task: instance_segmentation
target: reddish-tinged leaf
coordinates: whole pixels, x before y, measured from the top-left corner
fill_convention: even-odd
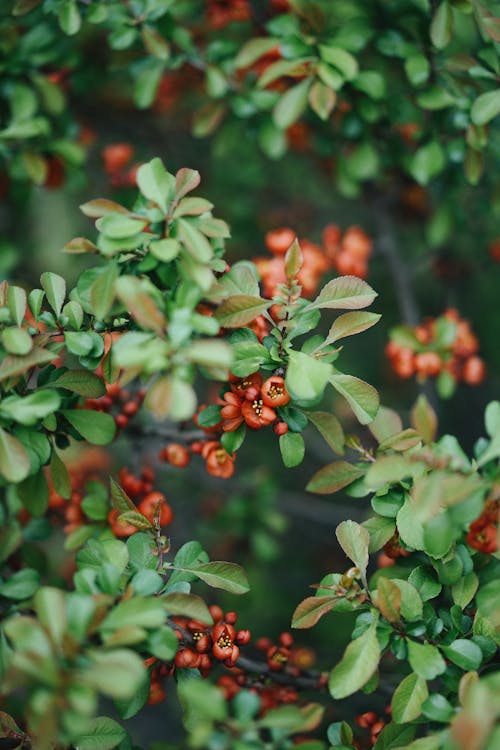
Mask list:
[[[216,312],[216,317],[222,326],[231,328],[235,328],[243,326],[250,322],[257,316],[263,313],[272,303],[271,301],[248,295],[233,295],[222,303]]]
[[[309,482],[306,488],[309,492],[314,492],[318,494],[331,494],[347,486],[364,475],[365,471],[345,461],[338,461],[327,465],[315,473]]]
[[[305,598],[297,607],[292,616],[291,627],[298,629],[303,629],[312,627],[318,622],[321,617],[333,609],[337,602],[337,598],[331,597],[313,597]]]

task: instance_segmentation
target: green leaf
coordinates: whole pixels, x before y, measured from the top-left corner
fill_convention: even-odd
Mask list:
[[[162,627],[162,628],[151,633],[147,643],[147,647],[151,654],[165,661],[171,661],[175,655],[178,649],[179,642],[173,629],[169,627]]]
[[[330,382],[335,389],[347,400],[357,418],[361,424],[368,424],[376,416],[379,406],[379,396],[376,390],[370,385],[364,381],[353,376],[339,373],[335,373],[330,378]]]
[[[221,304],[216,311],[215,315],[221,326],[229,328],[238,328],[249,323],[256,317],[266,311],[271,304],[271,301],[245,294],[235,294],[230,297]]]
[[[452,587],[452,601],[463,609],[471,602],[478,588],[479,582],[477,575],[474,571],[471,571],[459,579]]]
[[[165,614],[163,604],[159,598],[139,596],[135,596],[129,599],[120,601],[109,613],[99,626],[100,631],[111,631],[130,626],[152,629],[160,627],[164,624],[165,618]]]
[[[29,333],[25,329],[18,327],[11,327],[3,330],[1,336],[1,341],[7,352],[16,355],[20,355],[22,356],[27,354],[33,349],[33,341]]]
[[[400,621],[402,593],[397,584],[390,579],[385,577],[380,577],[377,581],[377,596],[375,602],[382,615],[390,622],[396,622]]]
[[[90,288],[90,297],[94,315],[100,320],[104,319],[110,310],[114,301],[115,295],[115,282],[119,275],[118,266],[114,263],[110,263],[103,273],[98,276]]]
[[[136,71],[134,80],[133,93],[134,102],[139,109],[145,109],[151,106],[155,99],[164,69],[164,62],[151,57],[138,64]],[[141,192],[146,195],[144,192],[141,187]]]
[[[281,95],[273,111],[273,122],[280,129],[285,130],[298,120],[306,108],[308,100],[308,95],[311,84],[311,79],[307,78],[291,88]]]
[[[447,0],[443,0],[434,14],[430,28],[430,38],[435,47],[442,49],[446,47],[451,40],[453,31],[453,14],[451,6]]]
[[[381,652],[376,633],[377,619],[376,617],[369,628],[360,636],[354,640],[348,645],[340,662],[332,671],[329,678],[329,690],[334,699],[339,700],[353,694],[364,686],[376,671],[380,660]]]
[[[167,40],[153,27],[144,24],[142,27],[141,32],[142,39],[146,50],[154,57],[160,60],[165,61],[170,57],[170,46]]]
[[[339,455],[344,455],[344,448],[345,436],[341,425],[339,421],[334,415],[327,412],[316,411],[314,412],[307,412],[307,419],[313,424],[323,437],[332,450]]]
[[[420,676],[415,673],[411,673],[404,678],[397,688],[393,696],[391,704],[391,714],[394,721],[399,724],[407,723],[416,719],[420,716],[422,703],[426,700],[429,694],[426,681]]]
[[[169,238],[153,241],[151,242],[148,247],[149,252],[156,258],[162,262],[169,262],[178,256],[180,249],[180,243],[175,239]]]
[[[38,572],[31,568],[27,568],[14,573],[4,582],[0,584],[0,596],[15,600],[24,600],[32,597],[40,586],[40,577]]]
[[[232,364],[232,349],[229,343],[220,340],[198,339],[190,344],[185,350],[185,356],[188,361],[195,363],[201,366],[217,366],[221,368],[229,368]]]
[[[71,485],[71,479],[67,468],[63,461],[60,458],[55,448],[52,452],[50,467],[50,476],[52,484],[56,492],[62,497],[66,499],[70,498],[72,490]]]
[[[57,318],[58,317],[62,308],[66,294],[66,283],[63,277],[51,272],[43,272],[40,278],[41,285],[46,295],[47,299]]]
[[[59,19],[59,24],[62,31],[68,35],[75,35],[80,29],[82,19],[77,5],[76,0],[66,0],[65,4],[60,8],[58,17]]]
[[[332,280],[325,285],[318,296],[307,308],[308,310],[316,308],[329,309],[350,309],[354,310],[366,307],[372,303],[378,294],[363,280],[354,276],[342,276]]]
[[[364,577],[368,563],[369,534],[367,530],[356,522],[351,520],[347,520],[340,523],[336,529],[336,536],[344,552],[360,570],[362,578]]]
[[[12,319],[17,326],[21,326],[22,322],[23,322],[27,304],[27,297],[26,292],[23,288],[12,285],[10,285],[7,290],[7,306]]]
[[[315,401],[321,397],[327,384],[333,370],[332,365],[314,358],[302,352],[295,351],[291,351],[289,355],[289,361],[286,376],[286,387],[292,398],[298,401]]]
[[[320,56],[325,62],[335,66],[342,74],[346,80],[353,80],[356,76],[358,72],[358,64],[355,57],[349,52],[341,47],[328,45],[319,45]]]
[[[442,646],[440,647],[445,657],[462,669],[469,671],[478,669],[483,661],[483,655],[479,646],[471,640],[463,639],[456,639],[448,646]]]
[[[207,624],[213,624],[213,620],[206,604],[201,598],[193,594],[181,593],[169,593],[162,597],[161,601],[163,602],[165,610],[172,615],[179,615],[194,619]]]
[[[431,179],[441,173],[445,166],[446,162],[445,152],[439,143],[433,141],[420,147],[415,153],[411,161],[409,170],[411,174],[418,183],[425,186],[429,183]]]
[[[300,270],[303,264],[303,257],[299,243],[296,238],[286,252],[285,257],[285,274],[288,281],[292,281]]]
[[[422,644],[416,642],[409,639],[407,640],[408,650],[408,659],[413,671],[426,680],[432,680],[445,671],[446,667],[446,663],[439,652],[438,648],[428,643]]]
[[[0,428],[0,474],[9,482],[18,483],[27,477],[30,470],[30,462],[28,454],[20,441],[15,437],[11,435],[2,428]]]
[[[112,239],[125,239],[133,237],[141,232],[146,226],[148,222],[147,219],[140,219],[132,218],[122,213],[115,213],[111,212],[96,220],[96,228],[108,237]]]
[[[291,628],[302,629],[313,627],[319,620],[322,616],[332,610],[337,603],[338,599],[332,596],[318,597],[313,596],[305,599],[297,606],[292,616]]]
[[[191,257],[198,262],[204,264],[211,260],[213,256],[213,249],[208,239],[196,227],[190,220],[182,218],[178,220],[178,238],[186,248]]]
[[[14,396],[7,397],[0,402],[0,412],[17,422],[27,426],[32,426],[59,408],[61,401],[59,394],[54,390],[38,390],[24,397]]]
[[[248,41],[242,46],[237,55],[234,62],[236,68],[244,68],[251,65],[277,45],[279,41],[275,38],[265,36],[267,37],[256,37]]]
[[[82,733],[78,732],[78,739],[76,745],[76,750],[111,750],[117,746],[127,735],[126,731],[114,720],[108,717],[98,717],[94,719],[91,719],[87,725],[86,730]]]
[[[102,378],[92,372],[82,369],[78,369],[67,371],[49,384],[53,387],[60,388],[71,391],[87,398],[99,398],[106,393],[106,388]]]
[[[141,658],[135,653],[128,649],[114,649],[109,651],[97,650],[88,653],[88,667],[80,673],[79,681],[113,698],[124,699],[132,697],[142,682],[145,669]]]
[[[334,493],[351,484],[364,475],[364,470],[357,467],[345,461],[338,461],[327,465],[318,470],[309,481],[306,487],[307,491],[314,492],[318,494],[329,494]]]
[[[418,398],[411,412],[412,425],[420,435],[425,443],[433,443],[436,437],[438,424],[437,417],[435,412],[424,395],[422,393]]]
[[[290,431],[280,436],[279,441],[280,450],[284,466],[288,468],[298,466],[303,460],[305,452],[305,445],[303,437],[300,433],[294,433]]]
[[[156,300],[148,288],[144,286],[138,278],[132,275],[125,275],[116,279],[114,286],[117,295],[126,307],[126,308],[141,328],[154,331],[157,335],[162,336],[166,325],[166,319],[164,313],[159,307]]]
[[[82,410],[62,410],[62,414],[84,439],[93,444],[98,445],[105,445],[112,441],[116,432],[116,425],[112,416],[102,412],[80,409]]]
[[[246,575],[243,569],[239,565],[232,563],[215,561],[193,566],[183,566],[183,570],[189,571],[212,587],[219,588],[234,594],[242,594],[247,593],[250,589]]]
[[[175,188],[175,178],[165,168],[162,162],[159,158],[155,158],[148,163],[144,164],[138,169],[137,176],[137,183],[141,192],[147,199],[156,203],[165,214],[168,212],[168,205],[173,196],[173,192]]]
[[[479,126],[484,125],[500,114],[500,89],[482,94],[474,101],[471,110],[471,119],[474,124]]]
[[[335,91],[321,81],[317,80],[312,85],[308,94],[308,100],[311,107],[321,120],[326,121],[329,117],[335,106],[337,98]]]
[[[404,65],[406,74],[410,82],[415,86],[419,86],[426,82],[429,76],[431,68],[428,60],[422,53],[417,53],[406,58]]]
[[[362,525],[367,529],[370,535],[369,552],[372,553],[377,551],[382,548],[389,539],[393,536],[395,529],[395,524],[392,518],[386,518],[379,516],[375,516],[364,521]]]
[[[349,312],[341,315],[334,321],[325,340],[320,348],[336,342],[338,340],[345,337],[357,334],[375,325],[380,319],[382,315],[368,312]]]

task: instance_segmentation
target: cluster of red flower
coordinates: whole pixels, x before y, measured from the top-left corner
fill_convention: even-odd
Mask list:
[[[113,415],[118,429],[123,429],[127,426],[130,419],[137,414],[145,396],[145,390],[140,390],[134,395],[123,389],[118,383],[106,384],[106,394],[98,399],[90,398],[85,400],[82,408],[109,413],[113,409],[114,413]]]
[[[203,677],[207,677],[219,662],[231,671],[219,677],[217,684],[223,690],[226,700],[232,699],[243,687],[258,693],[262,703],[261,713],[282,704],[295,703],[300,697],[295,687],[273,682],[273,673],[286,674],[292,683],[294,678],[300,677],[313,665],[315,657],[310,648],[293,648],[293,636],[287,632],[281,634],[276,645],[268,638],[261,638],[256,641],[255,648],[266,656],[263,665],[252,663],[253,669],[249,672],[244,662],[239,664],[240,646],[247,646],[251,640],[250,630],[236,630],[237,613],[224,611],[215,604],[208,608],[215,624],[208,626],[198,621],[176,616],[171,618],[179,641],[179,649],[173,661],[169,664],[153,658],[147,660],[146,665],[153,666],[151,677],[149,703],[156,704],[165,698],[164,678],[174,675],[175,669],[193,668],[198,669]],[[318,686],[325,687],[326,675],[317,675]]]
[[[322,235],[322,246],[305,239],[299,241],[303,257],[303,264],[297,275],[297,279],[302,288],[302,296],[309,297],[316,293],[321,277],[332,268],[342,275],[355,275],[364,279],[368,272],[368,260],[372,251],[372,241],[360,227],[354,226],[348,228],[343,234],[338,226],[329,223],[324,229]],[[264,294],[272,298],[277,292],[279,284],[283,284],[286,280],[284,264],[284,257],[288,249],[296,238],[295,232],[288,226],[268,232],[265,237],[265,245],[274,257],[258,257],[253,260],[262,279]]]
[[[379,716],[372,710],[356,716],[355,721],[358,726],[363,729],[370,729],[370,742],[372,746],[376,743],[378,736],[385,726],[386,726],[387,720]],[[390,707],[386,707],[386,713],[390,713]]]
[[[482,552],[491,554],[497,551],[498,547],[498,524],[500,512],[500,499],[490,499],[479,517],[471,523],[466,539],[469,546]]]
[[[209,0],[206,4],[206,15],[208,24],[211,29],[221,29],[233,22],[239,22],[251,20],[251,8],[249,0]]]
[[[131,164],[135,151],[131,144],[124,142],[110,144],[103,148],[101,152],[101,156],[105,172],[109,176],[110,184],[114,187],[127,187],[136,185],[136,175],[139,163]]]
[[[71,484],[71,494],[67,500],[57,492],[52,483],[49,470],[46,474],[49,490],[48,506],[50,510],[50,518],[54,526],[64,522],[63,530],[66,534],[70,534],[86,522],[81,504],[85,494],[85,488],[88,482],[102,479],[102,473],[109,472],[110,464],[109,454],[98,448],[86,448],[78,453],[75,459],[69,462],[67,466]],[[23,515],[27,512],[23,510]]]
[[[415,374],[421,378],[436,377],[442,372],[448,372],[456,382],[463,381],[470,385],[478,385],[483,381],[486,373],[485,363],[477,354],[479,343],[468,321],[461,318],[457,310],[452,308],[446,310],[441,318],[430,318],[412,329],[415,339],[415,350],[409,345],[403,345],[391,339],[386,346],[386,353],[390,360],[394,372],[401,378],[408,378]],[[440,329],[443,318],[455,325],[455,335],[452,341],[447,340],[444,344],[440,341]]]
[[[161,528],[170,524],[173,519],[173,512],[171,507],[167,502],[164,494],[153,490],[155,474],[152,468],[147,467],[142,470],[140,477],[136,476],[125,467],[120,470],[118,477],[120,485],[125,492],[137,505],[137,510],[153,523],[157,519]],[[136,527],[118,518],[119,512],[113,508],[108,515],[108,521],[116,537],[128,537],[138,531]]]

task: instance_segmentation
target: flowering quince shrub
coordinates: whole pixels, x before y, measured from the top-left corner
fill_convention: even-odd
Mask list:
[[[433,387],[444,400],[481,384],[494,382],[486,332],[472,312],[498,298],[493,280],[500,258],[495,160],[498,156],[499,3],[479,0],[268,0],[9,0],[0,7],[0,197],[12,206],[17,228],[29,195],[47,225],[51,202],[44,189],[86,189],[83,165],[99,164],[108,197],[85,201],[80,210],[96,227],[66,242],[64,253],[79,271],[31,273],[31,283],[0,281],[0,750],[139,750],[134,723],[156,715],[164,733],[149,750],[496,750],[500,745],[499,611],[500,405],[494,392],[468,444],[439,431]],[[235,536],[249,545],[283,531],[287,522],[274,503],[277,476],[299,475],[311,494],[353,499],[329,541],[330,556],[318,562],[310,591],[295,589],[290,614],[269,636],[259,634],[263,612],[238,611],[238,598],[259,587],[258,574],[230,560]],[[245,212],[262,233],[267,254],[254,249],[228,262],[229,225],[199,193],[200,173],[187,167],[171,173],[154,153],[182,147],[189,127],[195,138],[205,138],[221,184],[235,173],[232,224]],[[421,395],[404,417],[380,403],[379,395],[350,360],[350,336],[362,333],[366,347],[393,291],[399,306],[387,341],[380,339],[396,377],[415,381]],[[246,481],[244,458],[273,443],[285,469],[270,460],[273,476],[261,474],[267,459],[252,462],[257,481]],[[218,513],[212,489],[241,480],[240,496]],[[439,283],[440,305],[422,319],[412,287],[417,280],[427,302]],[[187,519],[185,505],[201,466],[207,495]],[[264,216],[249,208],[248,195],[266,185],[272,209]],[[196,539],[195,515],[207,516],[217,551]],[[286,578],[307,554],[305,537],[286,559]],[[265,158],[285,165],[249,189]],[[282,212],[290,166],[300,164],[300,184],[290,179],[290,210]],[[172,739],[170,718],[180,706],[185,739]],[[11,270],[12,247],[0,244],[0,273]],[[341,648],[337,657],[321,654],[321,632]],[[318,233],[311,241],[304,219],[318,211]],[[475,301],[462,279],[482,273]],[[266,592],[265,610],[278,606],[281,587]],[[313,453],[322,462],[309,472],[307,460]],[[347,199],[358,199],[359,213],[347,210]]]
[[[375,388],[340,368],[343,339],[371,328],[381,316],[366,310],[378,295],[359,275],[340,276],[302,290],[301,272],[322,249],[303,246],[287,228],[271,232],[265,242],[282,266],[272,285],[260,280],[257,264],[242,260],[229,267],[223,255],[228,224],[214,216],[211,202],[192,194],[201,182],[197,171],[182,168],[173,176],[157,157],[135,171],[139,194],[131,208],[104,198],[85,202],[81,210],[95,222],[98,237],[70,239],[65,252],[90,255],[93,260],[69,291],[63,276],[45,271],[32,291],[4,282],[0,285],[0,432],[1,534],[0,603],[1,747],[47,750],[134,748],[125,724],[148,703],[161,712],[166,690],[176,690],[182,707],[188,747],[212,750],[395,748],[411,750],[493,750],[499,742],[498,672],[494,661],[499,641],[498,519],[500,503],[500,402],[491,402],[485,412],[485,433],[469,458],[452,435],[437,436],[437,417],[423,395],[416,403],[407,428],[395,412],[380,405]],[[335,535],[347,559],[343,571],[327,572],[292,614],[291,627],[300,631],[342,611],[356,614],[351,638],[339,663],[314,667],[314,654],[285,629],[277,639],[254,638],[246,622],[191,589],[196,581],[234,596],[246,594],[251,582],[236,563],[212,560],[196,539],[180,545],[166,535],[176,510],[176,498],[159,490],[155,467],[144,464],[138,473],[122,466],[115,476],[103,447],[150,417],[177,426],[176,440],[159,446],[159,459],[181,469],[200,454],[210,474],[227,480],[237,468],[235,453],[261,429],[274,431],[285,468],[301,464],[307,446],[302,434],[311,424],[338,458],[309,478],[308,490],[324,495],[343,489],[354,498],[368,498],[372,514],[364,522],[341,521]],[[390,687],[387,712],[379,716],[362,696],[355,725],[325,719],[325,707],[356,693],[376,691],[379,677]],[[47,582],[47,568],[32,542],[46,540],[61,525],[73,563],[62,578]],[[324,271],[340,253],[370,254],[370,239],[356,226],[344,233],[330,226],[324,233]],[[341,423],[326,405],[331,391],[341,395],[365,430],[362,437],[345,434]],[[219,396],[208,389],[199,407],[197,392],[211,380],[219,384]],[[102,714],[101,695],[113,701],[112,716]],[[330,328],[324,336],[318,329],[322,316]]]

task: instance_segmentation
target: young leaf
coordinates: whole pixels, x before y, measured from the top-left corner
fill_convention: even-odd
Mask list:
[[[339,373],[335,373],[330,378],[330,382],[335,389],[347,400],[356,416],[361,424],[367,424],[372,421],[377,413],[379,406],[379,396],[375,388],[359,378],[349,375]]]
[[[231,593],[238,594],[243,594],[248,592],[250,588],[248,582],[245,572],[239,565],[232,563],[215,561],[188,567],[183,567],[183,569],[191,572],[210,586],[222,589]]]
[[[106,388],[102,379],[94,373],[87,370],[79,369],[74,370],[68,370],[55,380],[51,382],[51,387],[62,388],[78,394],[87,398],[99,398],[106,393]]]
[[[391,714],[394,721],[399,724],[403,724],[408,723],[420,717],[422,704],[427,698],[429,694],[426,681],[420,676],[415,673],[411,673],[405,677],[399,685],[394,693],[391,704]]]
[[[395,583],[386,577],[381,577],[377,582],[377,591],[376,606],[384,617],[390,622],[397,622],[400,620],[401,600],[402,596],[401,591]]]
[[[350,309],[354,310],[363,308],[369,306],[376,299],[377,294],[366,282],[355,276],[342,276],[332,280],[325,285],[316,299],[309,305],[307,309],[319,308],[326,309]]]
[[[121,743],[126,738],[127,734],[124,728],[119,725],[116,721],[108,717],[97,717],[89,721],[84,732],[78,734],[78,738],[77,742],[78,750],[111,750]]]
[[[316,597],[312,596],[305,599],[297,606],[292,616],[291,628],[302,629],[313,627],[319,620],[322,616],[332,610],[337,603],[337,599],[333,596],[321,597]]]
[[[334,452],[340,455],[344,454],[344,448],[345,436],[341,425],[339,421],[334,415],[327,412],[317,411],[315,412],[307,412],[307,417],[312,424],[316,427],[327,443]]]
[[[363,577],[365,573],[369,560],[368,549],[370,539],[368,531],[356,522],[348,520],[340,523],[336,529],[336,536],[344,552],[360,570]]]
[[[345,461],[338,461],[327,465],[318,470],[309,481],[306,488],[309,492],[314,492],[318,494],[330,494],[336,492],[352,483],[364,475],[364,470],[357,467]]]
[[[273,121],[277,127],[284,130],[298,120],[306,108],[308,100],[308,94],[311,84],[311,79],[307,78],[286,91],[279,99],[273,110]]]
[[[324,342],[320,348],[331,344],[344,337],[354,335],[366,330],[376,324],[380,319],[382,315],[368,312],[350,312],[341,315],[334,321]]]
[[[272,304],[271,301],[257,297],[244,294],[234,294],[222,303],[216,311],[215,315],[221,326],[231,328],[238,328],[249,323],[256,317],[264,312]]]
[[[165,168],[160,158],[155,158],[148,163],[142,165],[137,172],[137,183],[140,190],[147,199],[156,203],[165,214],[168,212],[168,204],[172,197],[172,194],[175,188],[175,178]]]
[[[305,447],[304,440],[301,434],[288,431],[284,434],[280,436],[279,441],[280,451],[284,465],[289,468],[297,466],[302,462],[305,452]]]
[[[292,398],[301,401],[314,401],[321,397],[332,372],[332,365],[310,356],[302,352],[295,351],[291,351],[289,357],[289,362],[286,374],[286,387]]]
[[[303,257],[300,246],[296,238],[285,254],[285,274],[288,281],[292,281],[296,276],[303,264]]]
[[[100,412],[81,409],[83,410],[63,410],[61,413],[80,434],[86,440],[90,443],[97,445],[105,445],[112,441],[116,432],[116,425],[112,416],[108,414]]]
[[[118,265],[114,263],[110,263],[104,272],[97,277],[90,289],[90,297],[94,315],[101,321],[105,318],[112,306],[115,296],[114,284],[119,275]]]
[[[43,272],[40,278],[42,287],[45,292],[47,299],[55,314],[58,318],[62,308],[66,294],[66,283],[63,277],[51,272]]]
[[[372,676],[376,670],[380,660],[381,652],[376,633],[377,617],[365,632],[348,645],[340,662],[332,671],[329,678],[329,689],[333,698],[337,700],[344,698],[354,693],[362,688]]]

